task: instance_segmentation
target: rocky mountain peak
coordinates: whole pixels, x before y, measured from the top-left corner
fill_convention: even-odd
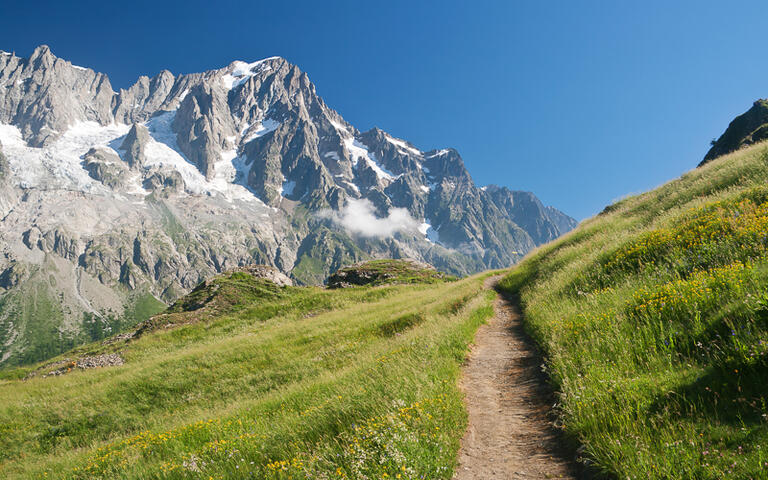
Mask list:
[[[34,49],[32,53],[29,58],[29,63],[36,68],[44,67],[48,67],[52,66],[56,59],[48,45],[40,45]]]
[[[0,122],[15,125],[20,129],[25,140],[33,147],[40,147],[50,144],[76,123],[89,121],[107,125],[113,120],[111,109],[114,94],[107,76],[71,64],[54,56],[49,47],[44,45],[35,49],[29,58],[24,59],[11,55],[0,55],[0,85],[6,88],[0,88]]]

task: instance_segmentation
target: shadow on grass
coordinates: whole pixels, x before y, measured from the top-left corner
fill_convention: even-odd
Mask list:
[[[713,367],[704,375],[692,382],[657,398],[648,411],[658,414],[674,415],[681,418],[708,424],[736,427],[751,427],[765,422],[766,404],[768,400],[768,359],[752,362],[731,362],[725,365]]]

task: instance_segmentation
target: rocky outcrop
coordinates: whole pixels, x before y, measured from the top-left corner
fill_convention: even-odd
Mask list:
[[[754,102],[753,106],[745,113],[736,117],[721,136],[713,142],[711,147],[700,164],[700,166],[718,157],[737,150],[746,146],[768,139],[768,100],[761,99]]]
[[[83,370],[89,369],[124,365],[125,361],[119,353],[106,353],[90,356],[79,357],[75,360],[67,359],[41,366],[37,369],[29,373],[24,379],[27,380],[41,374],[42,378],[52,377],[64,375],[78,369]]]
[[[556,238],[574,229],[578,226],[578,222],[576,220],[557,209],[551,206],[546,206],[545,209],[548,219],[556,228]]]
[[[245,273],[255,278],[267,280],[280,287],[287,286],[293,286],[293,281],[286,275],[275,267],[268,265],[249,265],[236,268],[230,271],[233,272],[238,272]]]
[[[176,134],[178,145],[182,153],[209,179],[213,176],[213,165],[220,160],[222,151],[232,149],[233,144],[227,139],[237,134],[227,100],[227,93],[224,88],[216,84],[203,83],[192,88],[181,103],[175,115],[173,123],[173,130]]]
[[[0,273],[0,287],[7,290],[16,286],[23,282],[29,275],[27,268],[22,264],[15,262],[11,264]]]
[[[133,124],[133,125],[123,141],[120,147],[124,152],[123,158],[131,168],[143,166],[146,157],[146,146],[150,138],[148,129],[144,126],[140,124]]]
[[[165,197],[171,194],[183,192],[185,189],[185,184],[181,175],[177,170],[161,168],[153,171],[143,182],[143,187],[147,190],[155,192]]]
[[[125,177],[127,169],[117,154],[111,149],[100,148],[96,147],[89,150],[83,157],[83,166],[90,176],[110,188],[115,189],[125,186]]]
[[[202,281],[191,292],[174,302],[165,313],[149,320],[145,327],[137,329],[135,336],[141,335],[148,328],[153,328],[161,324],[164,319],[169,319],[176,314],[183,314],[195,312],[195,321],[205,317],[228,312],[234,307],[242,306],[264,296],[272,297],[283,287],[293,286],[293,282],[285,275],[274,267],[266,265],[249,265],[229,270]]]
[[[413,259],[383,259],[358,263],[341,268],[329,277],[326,282],[328,288],[334,289],[339,288],[347,288],[357,286],[374,286],[387,284],[410,283],[432,283],[438,281],[450,280],[454,278],[438,271],[433,266]]]

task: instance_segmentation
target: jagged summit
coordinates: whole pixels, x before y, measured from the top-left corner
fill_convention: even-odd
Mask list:
[[[30,318],[65,318],[75,336],[83,314],[94,315],[108,329],[141,299],[155,297],[168,304],[213,274],[253,263],[273,265],[300,283],[321,283],[332,270],[373,257],[414,258],[456,275],[507,266],[538,244],[552,239],[574,226],[571,218],[515,191],[484,191],[475,185],[458,151],[448,148],[426,152],[376,127],[362,133],[324,102],[306,73],[280,56],[251,62],[235,61],[222,68],[196,73],[175,75],[165,69],[152,77],[142,76],[130,87],[114,91],[107,76],[56,57],[43,45],[26,58],[10,54],[0,55],[0,144],[5,157],[0,178],[0,234],[4,247],[0,259],[0,277],[6,290],[0,293],[0,346],[11,337],[23,342],[29,325],[11,319],[9,305],[21,305],[32,290],[57,299],[61,312],[24,307]],[[13,347],[0,347],[0,364],[21,354]],[[51,284],[48,271],[58,278]]]
[[[228,65],[221,70],[227,70],[227,73],[231,73],[236,70],[244,72],[251,71],[263,64],[270,62],[274,62],[289,63],[286,59],[280,56],[271,56],[252,61],[238,60],[234,60]]]

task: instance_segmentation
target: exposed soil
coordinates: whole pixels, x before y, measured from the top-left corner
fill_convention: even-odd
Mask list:
[[[478,329],[461,382],[462,389],[465,393],[469,416],[469,426],[460,446],[459,461],[454,480],[483,479],[520,479],[577,478],[576,467],[551,422],[550,414],[553,396],[541,371],[542,360],[524,331],[518,309],[510,300],[500,296],[494,303],[495,316]],[[500,277],[492,277],[485,285],[491,288]]]

